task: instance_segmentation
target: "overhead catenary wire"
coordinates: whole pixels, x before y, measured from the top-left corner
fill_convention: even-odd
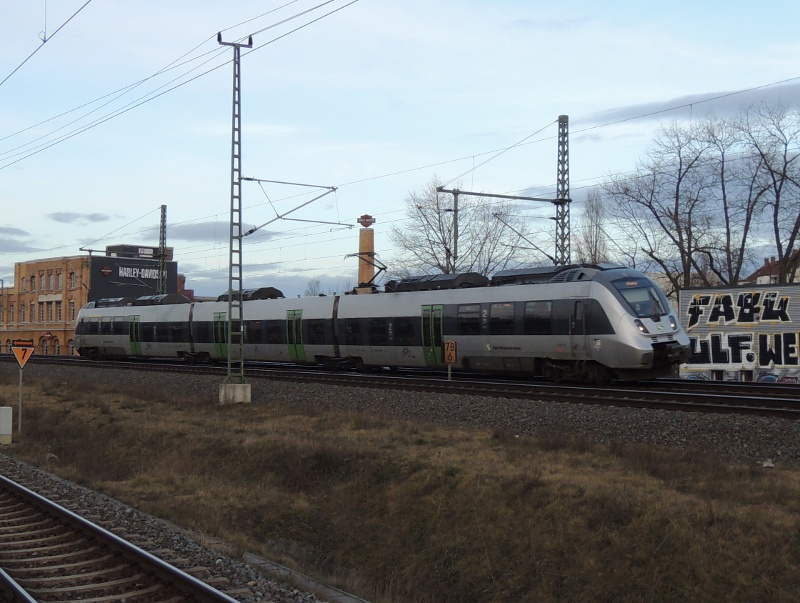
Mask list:
[[[14,159],[0,165],[0,171],[19,162],[98,126],[162,96],[230,64],[231,59],[226,59],[222,63],[179,83],[180,79],[216,58],[217,53],[210,52],[205,54],[215,54],[213,57],[163,85],[131,102],[89,123],[64,134],[51,141],[33,147],[33,150],[25,151],[10,156]],[[360,0],[352,0],[346,4],[341,6],[255,47],[242,55],[250,54],[259,50],[307,27],[358,2]],[[329,4],[332,0],[324,2],[280,22],[285,23]],[[140,82],[121,89],[126,91],[166,71],[165,68]],[[63,126],[46,135],[38,138],[32,142],[36,142],[59,131],[67,126]],[[1,154],[6,154],[29,146],[31,142]],[[179,82],[165,90],[161,90],[174,82]],[[93,109],[88,115],[97,111]],[[75,123],[80,120],[76,120],[67,125]],[[264,31],[274,26],[262,29]],[[43,124],[51,120],[44,120]],[[92,103],[86,103],[83,107]]]
[[[62,29],[87,6],[91,3],[92,0],[87,0],[81,7],[60,26],[56,30],[50,37],[45,36],[42,40],[42,44],[39,46],[27,57],[8,75],[0,82],[0,87],[9,79],[29,60],[44,47],[45,43],[52,39]]]
[[[629,118],[618,120],[596,125],[582,129],[577,130],[573,130],[573,134],[597,129],[597,128],[619,124],[620,123],[642,118],[650,117],[656,114],[663,113],[685,107],[690,105],[688,104],[684,104],[654,112],[645,113],[638,116],[633,116]],[[460,175],[455,179],[462,177],[472,171],[474,175],[474,170],[482,166],[510,150],[524,144],[530,144],[540,141],[527,141],[530,137],[534,136],[535,133],[517,143],[508,147],[502,149],[498,149],[481,154],[465,156],[467,158],[495,153],[496,155],[487,159],[487,160]],[[790,82],[800,78],[790,78],[772,84],[768,84],[740,91],[729,93],[700,101],[695,101],[689,104],[698,104],[701,102],[709,102],[714,99],[723,98],[744,92],[763,88],[782,83]],[[406,173],[417,170],[429,168],[434,165],[443,165],[462,160],[460,159],[456,159],[416,168],[395,172],[391,174],[380,176],[376,176],[369,179],[372,180],[382,178],[401,173]],[[349,184],[353,184],[366,181],[367,179],[356,181],[350,183],[346,183],[338,186],[345,186]],[[555,137],[551,137],[540,140],[547,140]],[[283,6],[286,6],[295,2],[290,2]],[[322,4],[329,4],[327,2]],[[163,93],[169,92],[168,90]]]

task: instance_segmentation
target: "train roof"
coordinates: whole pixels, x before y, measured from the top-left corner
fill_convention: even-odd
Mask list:
[[[577,264],[561,266],[539,267],[499,271],[493,274],[491,281],[492,286],[562,282],[570,282],[580,280],[591,280],[595,274],[602,271],[626,268],[622,265],[613,263],[598,263],[596,264]]]
[[[487,286],[489,282],[488,278],[478,273],[472,272],[467,273],[455,273],[417,276],[399,280],[388,281],[384,287],[386,292],[427,291],[437,290],[482,287]]]
[[[136,306],[161,305],[169,305],[191,303],[189,298],[181,294],[160,294],[156,295],[141,296],[137,298],[127,297],[105,298],[92,301],[86,304],[85,308],[100,308],[113,307]]]
[[[405,279],[388,281],[384,287],[386,292],[427,291],[476,287],[565,282],[584,280],[592,280],[597,273],[610,270],[625,269],[624,265],[613,263],[589,263],[561,266],[535,267],[497,271],[490,279],[478,273],[466,273],[444,274],[413,276]]]
[[[262,288],[242,290],[242,300],[245,301],[255,300],[276,299],[284,298],[283,292],[273,287],[262,287]],[[220,295],[217,299],[217,301],[228,301],[230,292],[227,292]]]

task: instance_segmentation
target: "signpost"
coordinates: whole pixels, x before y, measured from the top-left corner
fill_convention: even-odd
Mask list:
[[[22,401],[23,379],[23,371],[24,367],[34,350],[34,342],[30,339],[24,340],[20,339],[12,340],[12,351],[19,365],[19,387],[18,410],[18,433],[22,434]]]
[[[445,340],[444,343],[444,359],[448,367],[448,380],[451,380],[451,371],[452,365],[457,363],[457,349],[456,342],[451,340]]]

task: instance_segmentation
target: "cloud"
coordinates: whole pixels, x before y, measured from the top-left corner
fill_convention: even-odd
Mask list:
[[[721,91],[678,97],[663,101],[625,106],[595,113],[584,119],[576,120],[572,125],[580,128],[593,124],[607,124],[636,119],[652,120],[656,121],[714,115],[721,117],[734,115],[746,108],[762,104],[769,106],[783,105],[790,106],[800,103],[800,83],[794,82],[773,86],[756,88],[744,91]]]
[[[73,223],[102,222],[110,220],[110,216],[105,214],[97,213],[84,214],[71,212],[54,212],[46,215],[47,218],[60,223]]]
[[[21,229],[13,227],[0,227],[0,236],[5,237],[25,237],[30,236],[30,233]]]
[[[14,227],[0,227],[0,253],[13,253],[36,252],[40,251],[40,247],[30,245],[22,240],[31,236],[30,232]]]
[[[228,242],[230,235],[230,223],[226,221],[214,221],[210,222],[201,222],[167,225],[167,244],[171,246],[173,241],[210,242]],[[252,237],[252,241],[260,240],[262,241],[271,239],[276,233],[260,229]],[[143,231],[143,237],[159,239],[159,230],[154,228]],[[246,234],[255,225],[250,223],[243,223],[243,229]]]

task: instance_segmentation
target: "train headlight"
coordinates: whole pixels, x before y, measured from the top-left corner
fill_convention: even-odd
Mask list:
[[[677,322],[674,316],[673,315],[669,315],[669,319],[670,325],[673,331],[678,329],[677,328]]]
[[[640,319],[635,319],[634,321],[640,332],[647,334],[649,332],[645,326]]]

